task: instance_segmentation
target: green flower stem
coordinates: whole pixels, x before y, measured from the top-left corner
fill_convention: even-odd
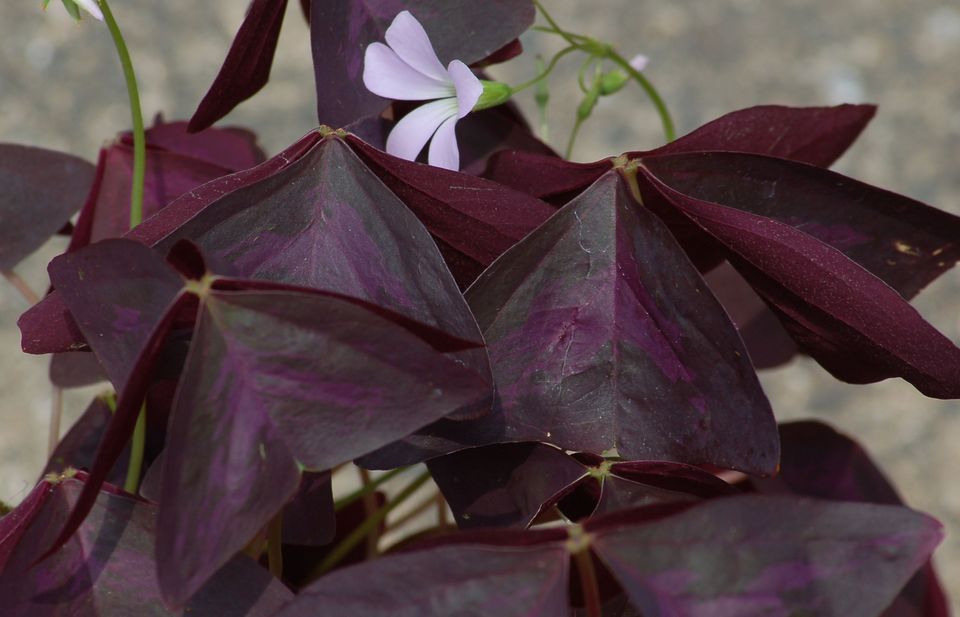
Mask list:
[[[374,515],[369,517],[338,544],[333,549],[319,565],[311,573],[309,580],[318,578],[331,569],[345,557],[354,547],[383,522],[389,513],[412,495],[425,483],[431,478],[429,471],[424,471],[392,499],[382,506]]]
[[[537,76],[517,86],[511,88],[511,93],[515,94],[534,85],[539,83],[548,76],[561,58],[571,52],[580,48],[577,46],[568,46],[556,54],[544,70]]]
[[[352,503],[368,494],[372,493],[385,483],[410,468],[408,467],[401,467],[387,472],[372,480],[368,483],[351,493],[335,502],[334,507],[334,511],[339,511],[348,506]]]
[[[51,392],[51,405],[49,422],[48,427],[48,458],[53,454],[59,442],[60,438],[61,423],[63,406],[63,389],[53,384]]]
[[[565,150],[564,158],[569,160],[571,158],[574,146],[580,129],[585,119],[585,118],[578,115],[575,120],[574,126],[572,128]]]
[[[127,46],[107,0],[97,0],[113,41],[121,64],[127,88],[132,122],[134,146],[134,159],[129,216],[130,228],[139,225],[143,219],[143,207],[146,154],[145,131],[136,76]],[[146,429],[145,405],[140,412],[134,433],[128,472],[124,488],[131,493],[136,493],[139,486],[140,471],[142,467]]]
[[[104,19],[115,45],[125,78],[131,113],[134,143],[134,162],[129,219],[131,228],[141,223],[143,218],[143,205],[146,151],[145,140],[145,132],[136,77],[128,50],[118,25],[106,0],[98,0]]]
[[[611,49],[609,52],[609,59],[618,65],[640,85],[654,105],[660,117],[664,132],[667,142],[673,142],[676,138],[675,127],[670,113],[665,103],[658,92],[642,73],[633,68],[625,59],[616,52]]]
[[[639,84],[653,104],[660,118],[666,140],[670,142],[676,139],[676,133],[674,123],[667,107],[659,93],[645,76],[634,68],[618,53],[611,46],[581,35],[574,34],[561,29],[557,23],[538,0],[533,0],[537,9],[548,23],[550,28],[537,27],[533,29],[560,35],[570,46],[580,50],[597,59],[608,59],[619,66],[634,80]]]
[[[146,407],[144,402],[139,413],[133,434],[131,450],[127,473],[124,484],[124,490],[132,494],[137,494],[139,488],[139,484],[142,468],[145,447],[146,427]]]
[[[580,47],[581,45],[574,39],[577,38],[583,39],[587,37],[581,37],[565,31],[561,29],[557,23],[538,0],[534,0],[534,3],[538,11],[540,12],[551,27],[554,32],[564,38],[570,45]]]

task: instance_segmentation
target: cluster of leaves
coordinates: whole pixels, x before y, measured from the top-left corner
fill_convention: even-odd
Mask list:
[[[68,252],[49,263],[52,291],[19,320],[25,352],[55,354],[53,380],[67,386],[107,377],[117,399],[97,399],[64,439],[35,490],[0,522],[0,605],[13,614],[420,615],[880,615],[945,615],[947,606],[928,559],[943,534],[937,521],[907,508],[857,444],[818,423],[777,424],[754,370],[805,352],[840,380],[861,384],[901,376],[930,397],[960,398],[960,351],[906,302],[960,258],[960,218],[826,170],[862,131],[875,110],[867,105],[814,108],[758,107],[729,114],[663,147],[586,164],[569,163],[537,140],[510,105],[473,114],[461,123],[463,174],[397,159],[381,151],[389,102],[368,93],[358,80],[363,52],[400,9],[410,9],[424,24],[442,57],[482,64],[517,53],[516,37],[534,21],[530,1],[303,1],[313,40],[319,119],[325,125],[267,161],[249,132],[209,127],[266,83],[286,1],[254,0],[219,76],[190,123],[157,123],[148,133],[146,221],[125,232],[131,153],[128,135],[103,150],[96,168],[69,155],[15,146],[0,146],[0,268],[9,269],[80,210]],[[367,524],[361,512],[334,511],[329,471],[349,462],[380,471],[425,462],[464,531],[428,534],[374,560],[356,562],[320,576],[334,543]],[[138,496],[117,489],[140,407],[148,417],[147,471]],[[267,529],[280,530],[266,541],[283,562],[282,581],[241,553]],[[569,525],[526,530],[553,517]]]

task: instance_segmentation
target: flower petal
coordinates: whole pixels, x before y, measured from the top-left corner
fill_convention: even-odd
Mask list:
[[[453,116],[443,122],[436,131],[432,139],[428,155],[428,163],[432,166],[439,167],[455,171],[459,171],[459,153],[455,130],[459,117]]]
[[[92,16],[96,19],[101,21],[105,20],[96,0],[74,0],[75,4],[87,11]]]
[[[483,91],[483,85],[464,62],[457,60],[452,60],[448,66],[448,71],[453,81],[456,93],[458,110],[458,117],[462,118],[470,112],[476,104],[480,97]]]
[[[445,120],[457,117],[457,104],[455,98],[446,98],[422,105],[402,118],[393,129],[387,139],[386,150],[389,154],[408,160],[415,160],[425,144]]]
[[[637,54],[629,61],[629,65],[634,69],[639,72],[641,72],[645,69],[649,62],[649,58],[642,54]]]
[[[437,56],[426,32],[418,20],[407,10],[399,12],[384,34],[387,43],[405,63],[428,77],[449,83],[449,78],[446,71]]]
[[[454,95],[453,84],[434,79],[407,65],[392,49],[381,43],[376,42],[369,44],[365,52],[363,79],[364,84],[369,91],[383,97],[399,100],[425,100],[449,97]]]

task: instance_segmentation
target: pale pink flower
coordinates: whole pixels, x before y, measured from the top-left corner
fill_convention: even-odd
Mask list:
[[[96,19],[101,21],[105,20],[96,0],[72,0],[76,5],[85,10]]]
[[[407,160],[415,160],[427,142],[431,141],[428,156],[429,165],[455,170],[459,170],[459,154],[455,131],[457,121],[465,116],[473,109],[484,90],[482,83],[463,62],[453,59],[445,69],[439,60],[422,25],[407,11],[402,11],[395,18],[385,33],[386,45],[378,42],[370,43],[365,52],[363,80],[368,90],[380,96],[398,100],[424,100],[431,101],[410,112],[399,121],[387,137],[386,152]]]

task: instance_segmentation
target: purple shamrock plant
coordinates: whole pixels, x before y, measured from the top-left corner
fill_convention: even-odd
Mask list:
[[[63,1],[103,18],[120,51],[130,90],[134,129],[104,148],[96,167],[68,154],[0,145],[0,269],[23,289],[13,266],[58,229],[72,234],[69,250],[49,263],[51,290],[19,318],[24,352],[55,354],[56,384],[67,387],[102,377],[112,383],[56,446],[36,489],[0,520],[0,606],[10,615],[520,615],[601,617],[667,615],[947,615],[947,601],[929,558],[944,534],[937,520],[908,508],[859,445],[820,423],[778,424],[755,371],[805,352],[840,380],[861,384],[899,376],[930,397],[960,398],[960,350],[906,302],[960,260],[960,218],[826,170],[853,143],[875,111],[870,105],[804,108],[762,106],[728,114],[676,140],[668,108],[644,74],[646,58],[627,60],[606,43],[563,29],[537,1],[346,0],[301,2],[311,29],[320,127],[269,159],[249,131],[210,126],[266,84],[286,1],[254,0],[216,80],[190,121],[142,125],[133,67],[107,0]],[[668,144],[587,163],[568,161],[577,133],[604,96],[618,95],[634,82],[659,112]],[[510,97],[529,87],[543,93],[555,67],[572,54],[583,56],[582,92],[565,158],[536,136]],[[485,80],[482,67],[514,57],[538,10],[544,23],[534,28],[565,44],[531,79],[516,86]]]

